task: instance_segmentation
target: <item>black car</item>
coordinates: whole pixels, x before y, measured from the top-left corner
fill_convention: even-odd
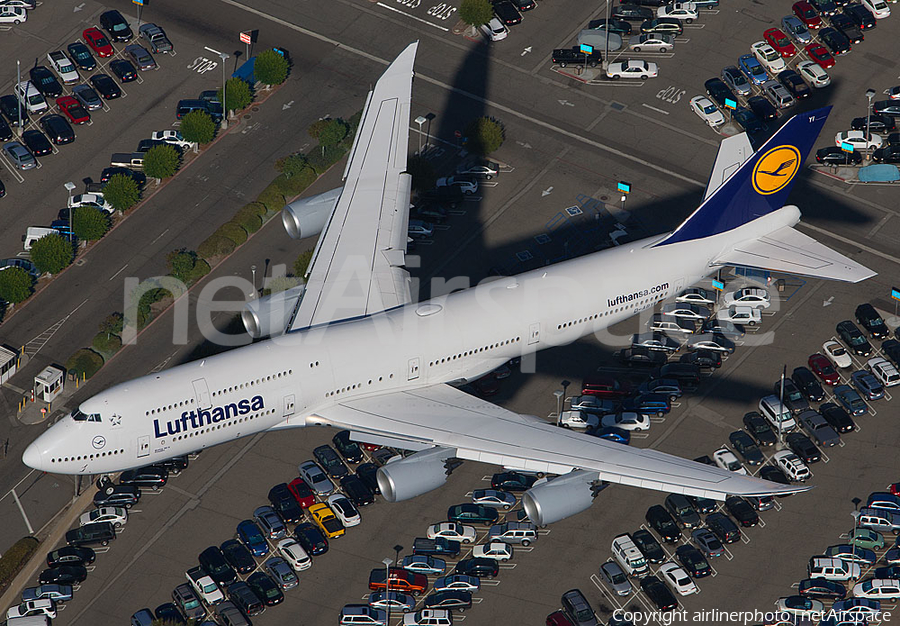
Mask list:
[[[881,579],[893,579],[895,580],[900,579],[900,565],[890,565],[892,566],[879,567],[874,570],[874,578]]]
[[[615,33],[621,35],[631,35],[633,31],[632,25],[628,22],[623,20],[613,19],[607,20],[605,18],[593,20],[588,24],[588,29],[601,29],[606,30],[611,33]]]
[[[769,100],[762,96],[753,96],[748,99],[748,105],[750,108],[759,119],[764,120],[776,119],[778,116],[778,112]]]
[[[807,398],[809,401],[819,402],[823,400],[825,396],[824,390],[815,375],[806,367],[801,367],[794,368],[791,377],[794,383]]]
[[[354,475],[348,475],[341,479],[340,484],[342,489],[348,498],[357,506],[365,506],[374,503],[374,495],[367,485],[361,479]]]
[[[491,579],[497,576],[499,572],[499,564],[497,560],[488,558],[480,558],[470,557],[457,562],[455,569],[454,574],[474,576],[478,578],[487,578]]]
[[[533,0],[511,0],[517,9],[518,11],[522,12],[534,9],[536,6],[536,2]]]
[[[884,146],[875,150],[872,155],[873,161],[883,163],[894,163],[892,164],[900,163],[900,145],[887,145],[889,146]]]
[[[360,463],[363,459],[363,454],[362,449],[358,443],[350,439],[350,431],[342,430],[337,433],[332,439],[333,445],[346,462],[355,464]]]
[[[411,213],[417,218],[434,223],[442,224],[448,219],[448,210],[440,203],[432,201],[420,201],[411,209]]]
[[[189,461],[187,456],[182,455],[161,461],[153,465],[165,469],[172,476],[177,476],[188,467]]]
[[[363,463],[356,468],[356,476],[375,494],[380,494],[380,488],[377,481],[377,474],[378,466],[373,463]]]
[[[61,145],[71,143],[75,138],[75,134],[67,120],[62,116],[55,114],[47,115],[40,119],[40,124],[46,134],[54,144]]]
[[[826,599],[833,600],[841,600],[845,598],[847,594],[846,588],[841,583],[823,578],[810,578],[799,581],[798,589],[798,593],[805,597]]]
[[[123,83],[131,82],[137,79],[137,72],[131,61],[119,59],[111,62],[109,66],[110,71]]]
[[[252,574],[248,577],[246,581],[258,598],[267,606],[273,606],[281,603],[284,599],[283,593],[279,586],[265,573],[260,571]]]
[[[656,575],[650,575],[640,579],[640,586],[642,590],[659,611],[665,611],[677,609],[678,604],[676,599],[666,584],[664,584]]]
[[[717,77],[708,80],[704,83],[707,94],[721,106],[725,108],[726,99],[731,101],[736,104],[738,99],[733,92],[724,81]]]
[[[821,460],[821,454],[819,450],[809,437],[802,433],[798,432],[787,434],[785,441],[788,446],[804,463],[809,464],[817,462]]]
[[[786,485],[791,485],[790,481],[778,467],[771,465],[764,465],[760,470],[758,474],[759,478],[773,482]]]
[[[729,436],[729,441],[733,447],[748,465],[754,466],[762,464],[766,459],[755,442],[744,430],[738,430],[733,432]]]
[[[740,540],[741,536],[740,530],[737,526],[728,516],[723,513],[714,513],[707,516],[705,521],[706,525],[717,537],[723,544],[729,544]]]
[[[0,141],[7,141],[11,140],[13,136],[12,131],[10,127],[4,118],[0,115]]]
[[[682,545],[677,548],[675,552],[676,558],[688,572],[693,579],[702,578],[711,575],[711,567],[701,552],[696,547],[689,545]]]
[[[681,539],[682,534],[680,529],[668,511],[661,505],[653,505],[647,511],[645,518],[650,527],[657,532],[664,541],[668,543],[672,543]]]
[[[716,511],[718,507],[718,502],[709,498],[691,496],[687,496],[689,501],[697,512],[704,515]]]
[[[44,156],[52,153],[53,149],[51,144],[44,134],[38,130],[28,130],[23,133],[22,137],[22,141],[35,157]]]
[[[671,34],[674,36],[680,36],[683,32],[683,26],[679,20],[675,18],[656,18],[644,21],[641,25],[640,29],[641,33]]]
[[[781,72],[776,76],[778,80],[797,100],[811,96],[811,90],[807,84],[797,72],[788,69]]]
[[[327,552],[329,547],[327,539],[320,529],[315,525],[309,522],[304,522],[297,525],[294,531],[293,536],[301,545],[307,553],[313,556],[318,556]]]
[[[112,41],[122,42],[131,40],[134,36],[132,31],[127,22],[118,10],[110,10],[101,14],[99,19],[100,25],[109,35]]]
[[[846,433],[854,430],[856,426],[854,421],[844,408],[832,402],[824,403],[819,407],[819,411],[831,427],[838,433]]]
[[[116,538],[116,530],[112,523],[108,522],[96,522],[83,525],[66,532],[65,540],[69,546],[83,546],[93,544],[98,544],[106,547],[110,542]]]
[[[535,476],[513,472],[503,472],[492,475],[491,485],[492,489],[517,492],[525,491],[531,488],[537,479]]]
[[[620,4],[613,6],[611,14],[613,18],[629,21],[638,21],[643,22],[651,20],[655,17],[655,13],[652,9],[632,4]]]
[[[773,384],[773,393],[777,396],[782,397],[784,404],[792,413],[797,414],[810,408],[808,400],[791,378],[784,378],[783,383],[780,379]]]
[[[894,339],[884,340],[881,347],[884,354],[900,368],[900,342]]]
[[[281,483],[272,487],[268,494],[268,498],[272,506],[284,522],[291,523],[299,523],[303,518],[304,514],[302,509],[290,491],[286,483]]]
[[[47,566],[51,568],[63,565],[88,565],[94,562],[96,555],[94,551],[90,548],[82,546],[65,546],[47,554],[46,560]]]
[[[864,34],[854,19],[843,13],[838,13],[830,18],[831,25],[838,30],[853,44],[861,43],[864,39]]]
[[[248,549],[239,541],[234,539],[230,539],[222,543],[220,549],[222,554],[229,565],[235,569],[238,573],[245,574],[252,571],[256,568],[256,563]]]
[[[92,71],[96,68],[97,64],[89,48],[83,42],[75,42],[68,45],[67,49],[69,56],[74,63],[83,71]]]
[[[41,66],[35,66],[29,72],[30,80],[38,91],[46,98],[55,98],[61,96],[63,91],[62,86],[59,82],[56,77],[47,67]]]
[[[199,563],[202,569],[219,585],[227,585],[236,580],[237,576],[235,571],[227,561],[219,547],[215,546],[210,546],[198,555]]]
[[[313,449],[314,456],[328,475],[334,478],[340,478],[349,474],[349,470],[334,450],[329,445],[323,445]]]
[[[108,100],[118,98],[122,95],[122,91],[115,82],[109,75],[100,73],[95,75],[90,78],[90,83],[94,88],[104,99]]]
[[[662,563],[666,561],[668,556],[659,543],[651,533],[643,528],[631,534],[631,538],[636,546],[647,560],[649,563]]]
[[[594,50],[589,54],[581,51],[580,46],[572,46],[574,47],[553,50],[551,58],[551,62],[561,67],[565,67],[569,65],[577,65],[595,67],[599,65],[602,61],[602,53],[598,50]]]
[[[756,525],[759,521],[759,516],[750,503],[738,496],[731,496],[725,500],[725,506],[728,511],[737,521],[743,527],[751,527]]]
[[[93,499],[93,503],[95,507],[117,506],[128,508],[139,502],[141,493],[139,488],[135,486],[125,485],[116,485],[99,490],[95,495]]]
[[[186,622],[178,608],[177,605],[171,602],[167,602],[157,607],[154,612],[154,616],[159,623],[163,623],[169,626],[185,626]]]
[[[508,26],[517,24],[522,21],[522,17],[515,5],[509,0],[494,0],[493,5],[494,13],[501,22]]]
[[[810,0],[810,3],[817,12],[822,16],[830,16],[834,15],[839,11],[836,3],[831,0]]]
[[[877,20],[869,10],[860,4],[856,3],[850,3],[842,9],[843,13],[851,18],[863,30],[875,28],[877,24]]]
[[[146,176],[141,172],[122,167],[108,167],[102,171],[100,180],[101,184],[108,182],[111,177],[115,175],[123,175],[128,176],[133,179],[137,183],[139,187],[143,187],[146,182]]]
[[[884,134],[896,129],[896,122],[891,116],[882,114],[871,114],[868,118],[863,116],[855,118],[851,121],[851,130],[865,130],[868,124],[869,132]]]
[[[833,55],[837,56],[845,54],[851,51],[852,47],[849,39],[841,32],[833,28],[824,28],[819,31],[818,36]]]
[[[472,606],[472,598],[471,593],[458,590],[446,590],[440,592],[434,593],[426,597],[424,601],[424,607],[428,609],[437,609],[456,610],[463,612]]]
[[[881,114],[889,116],[900,116],[900,101],[892,100],[875,101],[872,106],[872,114]]]
[[[765,131],[767,127],[756,115],[753,111],[745,107],[739,107],[731,112],[732,119],[738,123],[747,133],[751,134],[759,133]]]
[[[658,367],[667,363],[668,359],[667,354],[661,350],[657,350],[644,346],[634,346],[630,348],[621,349],[618,353],[618,357],[621,362],[631,367],[635,366]]]
[[[863,303],[858,305],[855,311],[855,317],[857,321],[873,338],[880,339],[884,339],[888,337],[890,332],[884,321],[872,305],[868,303]]]
[[[852,321],[846,320],[837,324],[836,331],[843,342],[858,356],[867,357],[872,353],[872,347]]]
[[[644,6],[648,7],[657,8],[664,6],[669,3],[665,0],[620,0],[620,4],[633,4],[639,6]]]
[[[827,146],[816,151],[816,160],[818,163],[834,165],[858,165],[862,163],[862,156],[857,152],[846,152],[839,147],[833,146]]]
[[[251,617],[261,614],[265,609],[265,605],[247,583],[242,581],[238,581],[231,584],[226,588],[226,592],[228,599],[238,607],[246,616]]]
[[[39,577],[39,584],[51,584],[74,585],[83,582],[87,577],[87,571],[84,565],[70,564],[48,568],[42,571]]]
[[[752,411],[746,414],[743,418],[743,423],[745,428],[750,435],[760,446],[767,446],[774,445],[778,439],[768,422],[758,412]]]
[[[458,556],[461,550],[461,543],[458,541],[452,541],[442,537],[436,537],[435,539],[419,538],[414,539],[413,554],[418,555],[435,556],[442,557],[445,555],[452,557]]]
[[[5,95],[0,97],[0,110],[11,126],[18,126],[20,118],[23,125],[26,125],[29,121],[29,117],[26,109],[19,101],[15,95]]]
[[[168,477],[168,473],[165,469],[154,466],[148,466],[131,470],[127,470],[120,475],[119,484],[140,487],[149,487],[154,490],[157,490],[166,484]]]
[[[685,363],[694,364],[701,368],[712,369],[720,368],[722,364],[722,357],[720,352],[707,349],[701,349],[682,355],[679,359],[679,363]]]

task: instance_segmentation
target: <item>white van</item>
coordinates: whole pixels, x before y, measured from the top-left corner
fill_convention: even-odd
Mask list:
[[[7,626],[50,626],[51,622],[50,618],[46,615],[32,615],[34,616],[18,617],[11,618],[6,621]]]
[[[846,581],[852,578],[857,579],[861,574],[861,570],[859,564],[845,561],[841,559],[825,556],[815,556],[809,559],[808,568],[808,573],[810,578],[814,578],[819,577],[834,581]]]
[[[23,249],[26,251],[30,251],[34,243],[38,240],[46,236],[53,234],[61,234],[59,230],[53,228],[43,227],[28,227],[26,233],[22,238],[23,244]]]
[[[779,421],[781,425],[781,432],[788,432],[793,430],[797,427],[797,423],[792,416],[792,412],[785,406],[777,396],[773,395],[769,395],[760,400],[758,406],[759,411],[770,424],[777,434],[779,430]]]
[[[900,511],[895,510],[866,507],[861,509],[857,524],[860,527],[864,527],[879,532],[885,532],[889,531],[896,535],[900,535]]]
[[[645,558],[633,541],[630,535],[626,533],[615,537],[612,542],[611,547],[613,555],[616,560],[626,573],[632,576],[642,576],[649,571],[649,567]]]

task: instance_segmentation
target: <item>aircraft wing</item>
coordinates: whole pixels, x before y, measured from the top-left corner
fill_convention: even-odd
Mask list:
[[[661,491],[723,500],[729,495],[743,496],[788,494],[807,490],[811,487],[780,485],[757,478],[741,475],[653,450],[636,448],[560,428],[534,416],[520,415],[475,397],[448,385],[439,385],[426,388],[392,393],[344,402],[314,413],[332,425],[350,430],[354,439],[376,443],[390,442],[398,447],[416,450],[437,446],[454,449],[456,457],[532,472],[565,474],[576,468],[600,472],[600,480]]]
[[[307,276],[306,289],[287,329],[295,330],[339,320],[369,315],[411,302],[409,275],[405,268],[411,178],[406,172],[411,89],[417,42],[408,46],[387,69],[369,94],[344,174],[344,186],[316,246]]]

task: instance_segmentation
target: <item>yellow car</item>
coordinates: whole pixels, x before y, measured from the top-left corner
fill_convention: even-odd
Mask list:
[[[328,505],[323,503],[318,503],[308,508],[308,512],[316,525],[320,528],[327,538],[332,539],[341,536],[345,533],[345,529],[342,523],[334,514]]]

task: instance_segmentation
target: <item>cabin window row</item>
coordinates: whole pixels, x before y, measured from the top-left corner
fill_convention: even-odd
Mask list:
[[[55,463],[60,462],[60,463],[72,461],[87,461],[120,454],[124,453],[124,449],[117,449],[88,455],[84,455],[69,457],[51,458],[51,463]]]
[[[509,345],[521,341],[519,336],[475,349],[453,355],[429,362],[429,367],[431,367],[445,363],[454,361],[458,359]]]
[[[363,383],[356,383],[334,390],[325,393],[323,397],[331,397],[354,390],[359,389],[363,387]],[[376,382],[381,382],[385,379],[382,375],[375,379],[368,379],[367,385],[369,386]],[[388,380],[393,379],[394,375],[392,372],[388,377]]]

